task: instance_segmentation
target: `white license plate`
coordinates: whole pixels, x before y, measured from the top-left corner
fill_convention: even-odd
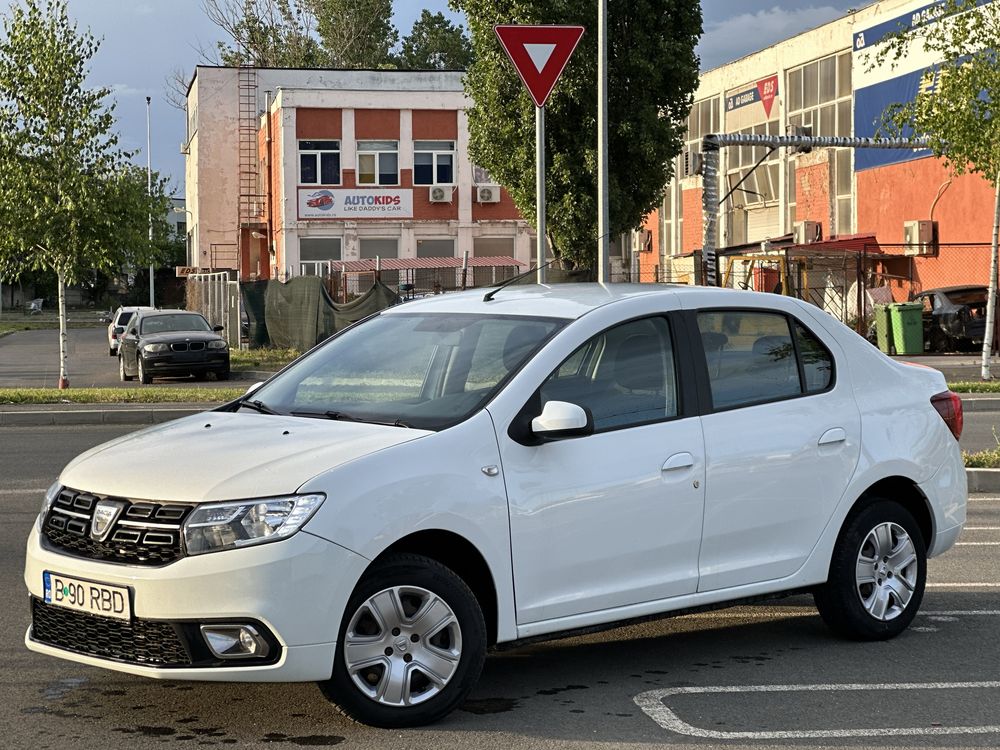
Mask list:
[[[83,580],[61,574],[45,571],[43,577],[44,602],[76,611],[130,621],[131,613],[128,588],[104,584]]]

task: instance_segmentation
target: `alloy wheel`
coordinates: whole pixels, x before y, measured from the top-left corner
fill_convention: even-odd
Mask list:
[[[875,619],[881,621],[893,620],[903,613],[911,599],[916,587],[919,568],[916,550],[912,539],[903,527],[893,522],[882,522],[867,534],[858,552],[855,575],[857,592],[864,609]]]
[[[462,635],[458,620],[453,610],[441,597],[426,589],[413,586],[394,586],[380,591],[363,602],[354,613],[347,627],[344,640],[344,661],[348,674],[355,685],[364,695],[382,705],[399,707],[419,704],[439,694],[456,672],[462,655]]]

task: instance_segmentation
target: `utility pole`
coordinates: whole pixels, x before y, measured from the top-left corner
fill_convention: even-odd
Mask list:
[[[151,173],[150,132],[150,109],[151,97],[147,96],[146,101],[147,148],[147,195],[150,199],[152,195]],[[151,263],[149,269],[149,307],[155,307],[154,283],[154,264]],[[148,239],[152,244],[153,236],[152,216],[151,211],[148,215]]]

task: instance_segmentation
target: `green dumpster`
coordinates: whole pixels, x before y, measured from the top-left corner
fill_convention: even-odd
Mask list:
[[[922,354],[924,350],[923,343],[923,325],[922,320],[923,304],[918,303],[898,303],[890,305],[891,311],[892,330],[896,353],[904,355]]]
[[[889,354],[893,353],[892,347],[893,343],[889,305],[881,304],[875,306],[875,326],[877,337],[878,348],[884,353]]]

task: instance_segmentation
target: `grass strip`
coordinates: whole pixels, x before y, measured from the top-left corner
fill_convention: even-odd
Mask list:
[[[245,392],[246,388],[209,388],[187,387],[183,388],[157,387],[135,387],[133,388],[73,388],[62,390],[54,388],[0,388],[0,405],[17,405],[79,403],[89,404],[196,403],[220,403],[232,400],[240,396]]]
[[[1000,380],[992,381],[965,381],[953,382],[948,384],[949,389],[957,393],[1000,393]]]
[[[270,368],[279,369],[300,356],[300,352],[294,349],[266,348],[244,350],[230,349],[230,361],[232,369],[250,369],[263,366]]]

